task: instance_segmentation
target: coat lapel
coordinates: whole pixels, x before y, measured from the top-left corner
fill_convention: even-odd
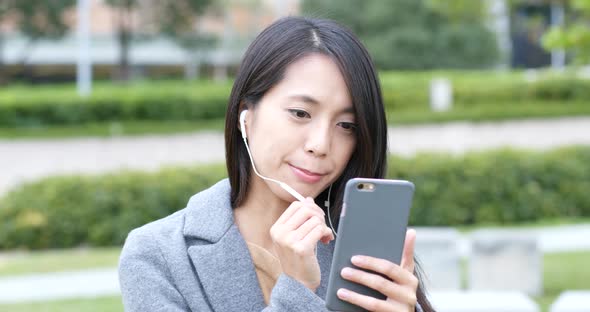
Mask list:
[[[228,232],[217,243],[190,247],[188,252],[194,264],[199,279],[214,311],[260,311],[265,307],[264,298],[258,282],[254,267],[247,247],[236,226],[231,226]]]
[[[190,240],[196,239],[201,242],[194,244],[188,248],[188,253],[204,291],[214,311],[259,311],[265,307],[264,299],[247,246],[234,222],[233,213],[230,202],[230,190],[229,181],[225,179],[208,189],[193,196],[189,202],[183,230],[184,236]]]

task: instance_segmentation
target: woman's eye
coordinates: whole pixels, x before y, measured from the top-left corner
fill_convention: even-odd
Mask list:
[[[298,118],[308,118],[311,116],[306,111],[297,109],[290,109],[289,112],[294,116]]]
[[[340,125],[340,127],[347,131],[353,132],[354,131],[357,129],[357,125],[353,123],[346,122],[342,122],[338,125]]]

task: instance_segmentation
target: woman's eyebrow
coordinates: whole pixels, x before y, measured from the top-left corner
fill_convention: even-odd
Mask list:
[[[307,95],[292,95],[288,97],[294,100],[301,101],[308,104],[312,104],[316,105],[319,104],[319,101]]]
[[[318,105],[320,102],[312,97],[307,95],[292,95],[287,98],[289,98],[297,101],[301,101],[307,104]],[[341,110],[340,112],[345,113],[354,113],[354,110],[352,106],[346,108]]]

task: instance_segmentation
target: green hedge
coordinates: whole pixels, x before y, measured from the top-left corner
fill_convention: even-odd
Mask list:
[[[450,77],[452,84],[454,106],[459,107],[464,107],[468,108],[477,107],[503,106],[507,110],[525,103],[536,102],[540,107],[544,102],[568,106],[570,102],[584,102],[590,105],[590,80],[554,78],[541,80],[531,83],[517,79],[498,80],[491,78],[483,78],[475,74],[472,79],[455,77]],[[389,111],[394,110],[422,109],[427,110],[429,106],[429,91],[430,77],[418,77],[414,80],[401,81],[385,74],[382,78],[384,100]],[[444,73],[439,77],[445,77]]]
[[[122,244],[128,232],[132,229],[148,222],[170,214],[185,206],[190,196],[210,186],[225,176],[225,167],[216,166],[188,169],[165,169],[158,173],[148,173],[128,172],[98,176],[73,176],[53,177],[31,184],[23,186],[4,197],[0,204],[0,249],[23,247],[30,248],[69,247],[84,244],[99,246]]]
[[[410,159],[391,159],[389,176],[413,181],[416,186],[416,194],[411,219],[412,224],[438,226],[484,224],[513,224],[544,219],[561,218],[590,217],[590,147],[578,147],[555,150],[547,153],[504,150],[490,152],[472,153],[462,157],[456,157],[437,155],[423,155]]]
[[[193,83],[179,81],[175,82],[145,82],[122,86],[99,84],[90,98],[79,98],[72,87],[13,87],[0,91],[0,127],[28,127],[54,125],[67,125],[111,121],[189,120],[191,121],[223,119],[231,87],[230,83],[218,84],[207,82]],[[446,74],[453,82],[455,107],[474,109],[480,108],[491,109],[497,106],[508,112],[517,109],[522,105],[532,105],[541,112],[557,106],[566,106],[570,103],[590,103],[590,81],[560,78],[544,79],[534,83],[526,83],[520,75],[504,74],[493,78],[494,74],[474,73],[459,74],[450,72]],[[428,87],[431,77],[436,74],[383,73],[381,77],[386,108],[389,113],[408,111],[429,112]]]
[[[557,217],[590,217],[590,146],[556,150],[545,153],[504,150],[484,153],[475,153],[460,157],[440,155],[422,155],[410,159],[390,158],[388,177],[412,180],[417,187],[411,217],[411,224],[418,225],[445,226],[479,224],[508,224]],[[226,175],[223,166],[187,169],[167,169],[157,173],[124,173],[96,176],[55,177],[21,187],[10,193],[0,203],[0,249],[24,247],[29,248],[66,247],[84,244],[99,246],[121,244],[131,229],[169,214],[183,207],[191,195],[213,184]]]
[[[0,126],[11,127],[53,125],[66,125],[108,121],[167,120],[203,120],[218,119],[224,117],[231,86],[227,84],[216,84],[208,82],[189,84],[185,82],[163,82],[155,83],[151,82],[125,86],[119,86],[99,85],[89,98],[79,98],[72,88],[62,88],[55,90],[47,87],[33,88],[19,87],[0,93]]]

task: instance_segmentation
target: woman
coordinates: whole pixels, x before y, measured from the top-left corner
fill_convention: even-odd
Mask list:
[[[131,311],[326,311],[324,300],[334,244],[334,235],[326,223],[326,212],[336,228],[346,181],[354,177],[383,178],[386,169],[387,127],[378,79],[368,53],[352,33],[331,21],[289,17],[275,22],[257,37],[246,52],[232,90],[227,111],[225,128],[226,160],[229,178],[192,197],[185,209],[135,230],[129,234],[120,259],[119,275],[125,309]],[[408,231],[402,262],[399,266],[386,260],[366,257],[354,258],[353,263],[374,273],[347,268],[341,272],[343,277],[377,290],[387,296],[386,300],[379,300],[342,289],[337,292],[341,299],[373,311],[433,311],[426,298],[414,273],[413,251],[415,232]],[[258,176],[256,168],[261,175],[284,182],[306,198],[300,201],[276,183]],[[242,130],[247,138],[252,157],[251,163]],[[325,200],[331,203],[330,212],[323,208]],[[244,116],[244,126],[240,125],[239,115]]]

